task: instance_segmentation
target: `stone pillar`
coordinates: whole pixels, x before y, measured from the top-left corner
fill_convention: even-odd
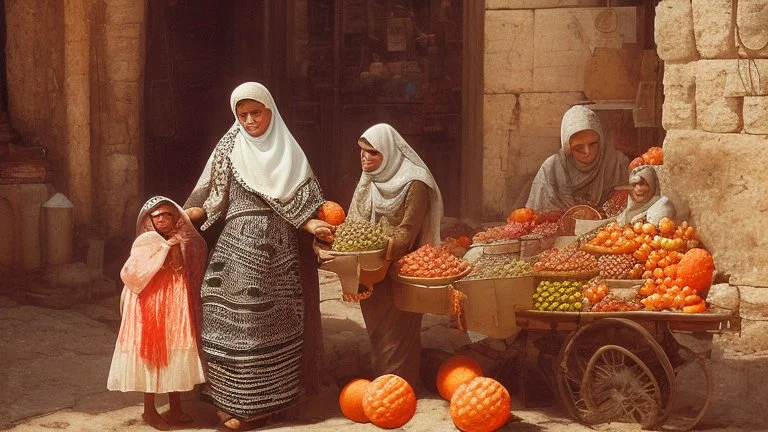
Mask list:
[[[78,224],[89,224],[92,218],[91,146],[90,121],[90,9],[88,0],[64,0],[64,94],[66,101],[66,120],[67,126],[65,139],[66,153],[66,170],[69,195],[75,203],[75,219]]]

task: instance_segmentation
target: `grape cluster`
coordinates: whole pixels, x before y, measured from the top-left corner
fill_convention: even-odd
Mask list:
[[[530,275],[532,271],[532,267],[530,263],[524,260],[518,260],[490,255],[484,255],[474,266],[472,273],[469,274],[466,279],[484,279],[509,278]]]
[[[598,270],[598,266],[597,259],[592,255],[588,253],[571,246],[563,248],[552,248],[545,251],[540,254],[539,259],[534,265],[534,271],[559,271],[563,272],[572,271],[593,271]]]
[[[575,281],[541,281],[538,285],[533,295],[534,309],[544,311],[575,312],[579,312],[583,308],[581,289],[584,283]]]
[[[359,252],[386,248],[388,237],[380,226],[374,224],[368,221],[357,219],[349,219],[337,227],[335,234],[335,240],[332,246],[332,251],[345,252]]]
[[[625,279],[629,278],[630,274],[637,263],[634,257],[630,254],[603,255],[598,258],[598,266],[600,271],[599,276],[606,279]]]

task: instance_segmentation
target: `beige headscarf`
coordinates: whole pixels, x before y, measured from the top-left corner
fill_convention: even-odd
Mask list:
[[[367,219],[375,223],[381,215],[391,215],[398,211],[403,204],[411,182],[417,180],[426,184],[430,189],[430,199],[429,208],[421,232],[419,244],[438,244],[440,240],[440,224],[443,214],[443,205],[440,191],[429,169],[419,156],[392,126],[382,123],[371,127],[360,136],[382,154],[383,159],[381,166],[374,172],[363,172],[356,188],[349,211],[349,217]]]
[[[534,179],[526,206],[538,212],[553,210],[564,210],[576,204],[600,205],[607,197],[615,186],[626,184],[626,170],[628,163],[627,157],[616,150],[612,144],[606,142],[598,117],[592,110],[584,106],[578,105],[571,108],[564,114],[561,124],[561,148],[559,152],[549,157],[542,165]],[[594,130],[600,136],[598,157],[589,164],[581,164],[573,158],[570,149],[570,139],[574,134],[584,130]]]

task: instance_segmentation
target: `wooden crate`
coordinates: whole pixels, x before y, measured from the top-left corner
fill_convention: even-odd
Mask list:
[[[464,316],[467,329],[496,338],[506,338],[514,335],[517,330],[515,311],[532,309],[533,303],[532,298],[535,288],[535,281],[533,276],[515,278],[497,279],[463,280],[456,282],[456,288],[467,296],[464,302]]]

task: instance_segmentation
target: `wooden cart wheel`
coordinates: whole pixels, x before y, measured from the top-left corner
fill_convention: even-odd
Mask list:
[[[703,384],[706,388],[706,395],[704,399],[698,407],[686,407],[682,408],[677,406],[671,407],[670,412],[672,415],[664,425],[664,430],[677,431],[688,431],[694,428],[704,416],[710,404],[713,394],[713,381],[708,367],[706,358],[696,353],[686,346],[676,343],[678,363],[674,365],[674,370],[677,378],[683,377],[677,383],[689,383],[702,382],[692,379],[688,374],[696,374],[697,370],[692,368],[698,367],[698,372],[703,373]],[[701,374],[696,377],[700,378]]]
[[[661,391],[653,374],[643,361],[623,347],[615,345],[607,345],[598,349],[588,363],[581,386],[581,396],[590,412],[592,423],[619,422],[640,424],[644,429],[656,425],[659,408],[662,404]]]
[[[676,388],[674,371],[666,354],[650,333],[643,326],[632,320],[621,318],[603,318],[581,327],[573,332],[563,345],[556,362],[555,373],[555,381],[560,398],[571,416],[584,423],[591,423],[595,415],[582,396],[581,387],[589,361],[601,347],[608,345],[619,346],[634,354],[652,373],[660,390],[661,399],[655,423],[648,428],[655,428],[664,423],[671,413],[670,409],[676,400]]]

